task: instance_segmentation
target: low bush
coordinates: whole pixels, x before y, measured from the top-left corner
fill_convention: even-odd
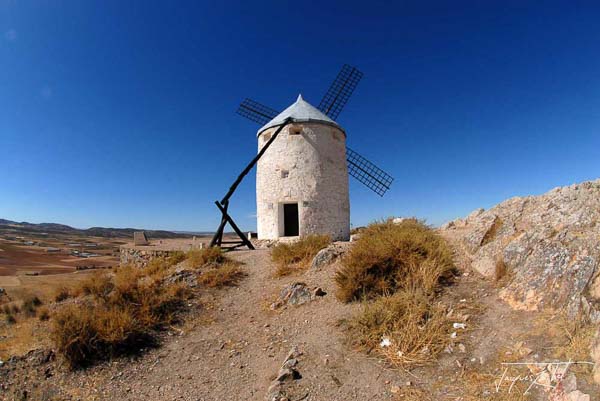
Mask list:
[[[376,350],[395,365],[412,366],[420,365],[432,360],[444,349],[450,337],[449,328],[451,327],[446,320],[444,309],[440,306],[435,304],[431,297],[418,290],[400,290],[390,296],[383,296],[372,302],[366,302],[361,311],[353,319],[350,324],[351,338],[355,345],[368,350]]]
[[[281,243],[273,247],[271,254],[272,260],[276,263],[277,267],[276,276],[284,276],[293,273],[293,272],[307,267],[317,253],[322,249],[328,246],[331,242],[331,238],[326,235],[311,235],[302,237],[298,241],[291,243]]]
[[[178,251],[180,252],[175,252],[169,256],[167,258],[167,263],[170,267],[171,266],[175,265],[183,261],[187,258],[186,254],[184,252]]]
[[[35,316],[36,314],[36,308],[42,304],[41,300],[36,296],[28,296],[23,300],[23,304],[22,309],[25,314],[30,317]]]
[[[49,320],[50,316],[49,310],[45,307],[38,309],[38,319],[41,321],[45,321]]]
[[[191,268],[199,268],[211,264],[216,265],[224,263],[228,260],[225,256],[222,251],[219,247],[211,247],[203,249],[195,249],[191,250],[186,254],[186,258]]]
[[[5,320],[7,324],[12,324],[16,323],[16,319],[14,315],[12,313],[8,313],[6,314],[5,315]]]
[[[107,296],[112,291],[113,285],[111,278],[108,273],[104,272],[95,272],[89,277],[80,283],[79,286],[73,289],[72,294],[76,296],[79,295],[91,295],[96,297],[103,298]]]
[[[99,280],[97,286],[87,282],[83,287],[85,294],[91,296],[80,303],[63,306],[53,315],[51,337],[57,349],[65,358],[71,367],[85,366],[99,359],[106,359],[121,354],[135,352],[154,343],[156,330],[173,321],[177,311],[182,307],[189,291],[179,284],[167,284],[152,280],[145,280],[142,269],[126,266],[116,270],[114,276],[105,275],[94,277]]]
[[[239,281],[244,275],[241,269],[236,264],[228,263],[224,265],[201,273],[198,278],[198,282],[210,288],[220,288],[226,286],[232,286],[237,285]]]
[[[335,278],[338,288],[337,295],[339,299],[345,302],[384,295],[390,295],[401,289],[409,290],[418,289],[426,295],[433,293],[443,278],[449,278],[454,268],[452,252],[444,240],[430,228],[415,219],[408,219],[396,224],[390,220],[370,225],[361,232],[361,236],[354,244],[342,262],[343,266],[336,274]]]
[[[54,300],[57,302],[61,302],[67,299],[71,296],[69,289],[65,287],[62,287],[58,289],[54,295]]]

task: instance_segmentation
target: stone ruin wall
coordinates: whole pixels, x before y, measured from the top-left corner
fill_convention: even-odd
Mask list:
[[[178,251],[172,250],[147,250],[139,249],[135,247],[125,245],[120,247],[120,262],[121,266],[129,264],[139,267],[145,267],[151,259],[158,257],[167,257]]]

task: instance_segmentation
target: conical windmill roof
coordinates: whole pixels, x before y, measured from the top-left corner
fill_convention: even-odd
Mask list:
[[[287,117],[292,117],[293,121],[298,123],[307,122],[319,122],[334,126],[344,132],[343,128],[333,120],[309,103],[304,100],[300,94],[295,102],[258,130],[257,136],[261,134],[264,131],[277,125],[282,123]]]

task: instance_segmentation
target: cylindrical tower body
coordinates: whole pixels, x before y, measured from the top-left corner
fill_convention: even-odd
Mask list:
[[[335,240],[348,240],[350,233],[350,219],[348,177],[346,160],[345,133],[334,121],[320,121],[314,118],[295,118],[294,123],[284,128],[258,162],[256,183],[257,199],[257,227],[259,239],[273,239],[314,234],[328,234]],[[260,129],[258,135],[258,146],[259,150],[266,144],[278,127]]]

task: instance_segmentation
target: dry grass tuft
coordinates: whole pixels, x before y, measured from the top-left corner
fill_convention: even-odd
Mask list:
[[[277,264],[276,276],[281,277],[306,268],[318,252],[322,249],[328,246],[331,242],[331,238],[326,235],[311,235],[302,237],[297,241],[289,244],[285,243],[281,243],[273,247],[271,255],[273,262]]]
[[[144,271],[127,265],[116,270],[114,276],[106,274],[95,276],[96,283],[87,282],[81,287],[84,294],[90,296],[82,303],[62,306],[53,316],[51,337],[57,350],[63,355],[71,367],[85,366],[99,359],[106,359],[117,355],[135,352],[154,343],[155,331],[172,322],[176,313],[182,306],[188,295],[187,289],[177,284],[164,284],[151,280],[144,280]]]
[[[405,368],[423,365],[433,361],[449,342],[451,326],[447,320],[445,308],[435,300],[441,281],[450,277],[454,269],[452,252],[444,240],[430,228],[415,219],[407,219],[396,225],[390,220],[370,225],[362,231],[360,237],[343,260],[343,266],[336,274],[335,278],[338,286],[337,297],[344,302],[360,300],[364,303],[361,311],[353,317],[349,325],[350,330],[349,337],[354,344],[369,351],[374,350],[388,360],[392,365]]]
[[[40,308],[38,312],[38,319],[41,321],[46,321],[50,319],[50,313],[48,309],[49,308],[44,307],[42,308]]]
[[[373,350],[386,357],[394,366],[418,366],[434,360],[448,343],[450,326],[446,320],[444,308],[435,304],[431,297],[416,289],[410,290],[401,290],[390,296],[383,296],[372,302],[366,302],[361,311],[350,323],[351,338],[358,347],[368,350]],[[389,345],[382,346],[382,339],[389,340]]]
[[[22,310],[25,314],[26,316],[31,317],[35,316],[36,314],[36,308],[40,306],[42,303],[40,299],[36,296],[27,296],[23,301]]]
[[[6,313],[5,316],[5,322],[10,325],[16,323],[16,319],[14,315],[11,313]]]
[[[565,314],[560,314],[555,319],[555,330],[556,346],[554,349],[553,356],[562,360],[579,361],[588,361],[590,357],[590,351],[593,340],[598,328],[598,326],[591,323],[588,319],[581,316],[570,318]],[[590,373],[591,369],[590,365],[573,365],[572,369],[581,372]]]
[[[69,289],[65,287],[61,287],[55,292],[54,297],[55,302],[61,302],[67,299],[71,296]]]
[[[362,231],[361,235],[342,262],[343,266],[337,273],[335,279],[338,286],[337,297],[344,302],[391,294],[402,289],[419,288],[426,296],[433,293],[442,279],[450,277],[454,268],[452,253],[445,240],[424,224],[414,219],[409,219],[395,225],[391,220],[372,224]]]
[[[222,264],[228,260],[219,247],[210,247],[210,248],[190,250],[187,254],[186,257],[190,267],[195,268],[200,268],[205,266],[209,264],[216,265]]]
[[[200,274],[198,278],[198,282],[210,288],[220,288],[226,286],[234,286],[238,284],[240,279],[245,275],[236,263],[227,263],[223,265]]]
[[[501,229],[503,224],[503,220],[500,217],[496,216],[491,226],[488,230],[484,235],[481,241],[480,245],[483,246],[487,244],[495,239],[499,230]]]
[[[509,270],[502,257],[500,256],[497,260],[495,265],[494,274],[494,278],[496,282],[500,282],[502,279],[509,276]]]

